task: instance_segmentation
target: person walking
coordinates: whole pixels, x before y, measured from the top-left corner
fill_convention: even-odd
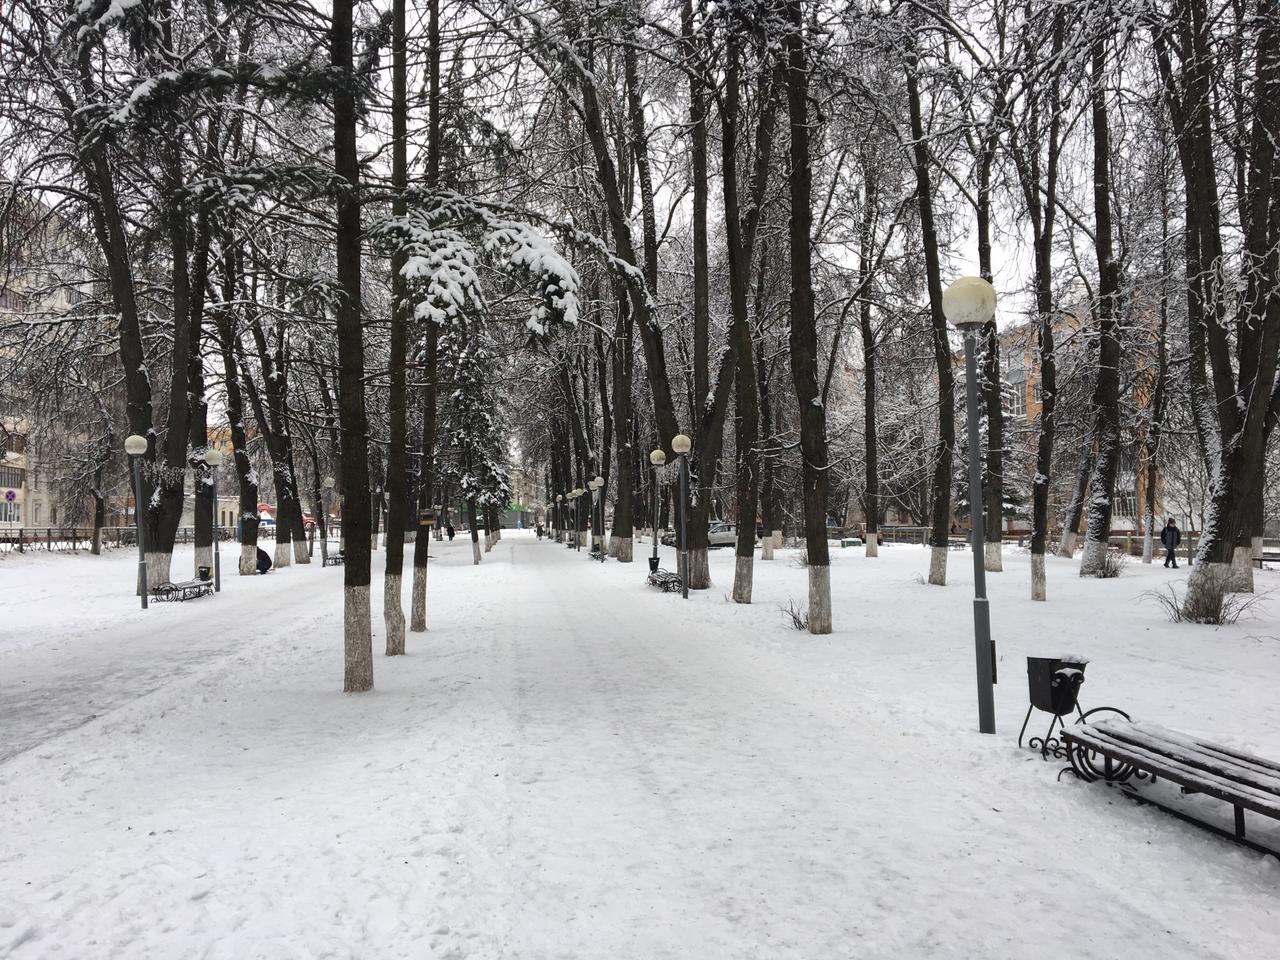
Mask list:
[[[446,531],[449,542],[453,540],[455,536],[455,530],[451,523],[446,526]]]
[[[1160,535],[1160,540],[1166,551],[1164,566],[1167,568],[1171,566],[1176,569],[1178,565],[1175,551],[1181,541],[1181,532],[1171,516]]]

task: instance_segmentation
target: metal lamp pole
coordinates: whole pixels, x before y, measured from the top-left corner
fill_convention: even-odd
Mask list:
[[[203,457],[210,470],[212,492],[214,569],[214,592],[220,592],[220,533],[218,521],[217,468],[223,460],[223,454],[217,448],[209,448]]]
[[[652,557],[650,561],[651,572],[656,572],[658,565],[658,548],[657,525],[659,521],[658,471],[666,463],[666,456],[663,449],[659,448],[652,451],[650,455],[650,461],[654,468],[653,473],[653,486],[652,505],[653,509],[651,533],[652,539]]]
[[[135,521],[139,552],[139,560],[137,578],[137,586],[140,594],[142,610],[148,609],[149,589],[147,578],[145,539],[145,526],[142,515],[143,491],[141,479],[141,460],[148,447],[148,442],[145,437],[133,433],[125,439],[125,450],[131,461],[134,482],[135,498]]]
[[[974,569],[975,595],[973,603],[976,669],[980,733],[995,734],[994,699],[994,646],[991,634],[983,552],[985,539],[981,474],[976,349],[976,341],[984,325],[994,316],[996,297],[990,282],[978,277],[961,277],[949,286],[943,296],[943,309],[948,321],[963,333],[965,345],[967,427],[969,458],[969,492],[971,523],[971,548]]]
[[[679,433],[672,441],[672,449],[680,458],[680,573],[682,588],[682,597],[688,600],[688,564],[687,531],[688,467],[688,455],[692,447],[691,437]]]

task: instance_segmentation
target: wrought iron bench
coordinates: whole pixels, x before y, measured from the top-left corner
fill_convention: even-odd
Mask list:
[[[333,554],[329,554],[323,559],[322,566],[335,566],[344,565],[345,561],[344,553],[335,553]]]
[[[647,579],[649,585],[658,587],[664,592],[676,592],[681,590],[683,585],[679,575],[659,569],[650,572]]]
[[[1280,821],[1280,764],[1211,742],[1181,734],[1158,725],[1119,719],[1107,719],[1092,723],[1082,723],[1066,728],[1061,734],[1070,763],[1070,769],[1077,777],[1090,782],[1100,779],[1122,788],[1125,794],[1140,803],[1146,803],[1259,851],[1280,855],[1280,851],[1246,837],[1245,811]],[[1137,792],[1135,781],[1163,779],[1179,786],[1182,794],[1201,794],[1232,805],[1234,813],[1234,830],[1228,830],[1152,798],[1149,791]]]
[[[175,583],[168,581],[157,584],[152,591],[154,600],[158,602],[181,602],[203,596],[212,596],[214,584],[212,580],[198,579]]]

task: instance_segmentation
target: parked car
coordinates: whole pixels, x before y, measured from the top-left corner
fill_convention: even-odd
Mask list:
[[[272,538],[276,536],[277,524],[275,519],[269,516],[263,516],[259,518],[258,531],[258,536],[263,537]]]
[[[713,521],[708,527],[708,543],[709,547],[734,546],[737,540],[736,525],[725,521]],[[668,546],[678,546],[678,529],[663,534],[662,543]]]

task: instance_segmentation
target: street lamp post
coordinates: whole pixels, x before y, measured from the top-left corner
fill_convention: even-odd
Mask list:
[[[563,505],[563,495],[557,494],[555,500],[556,536],[557,543],[561,541],[563,537],[564,528],[563,517],[564,510]]]
[[[659,448],[652,451],[649,458],[653,467],[652,524],[651,530],[652,542],[652,556],[650,560],[650,572],[656,572],[659,565],[657,526],[659,520],[658,471],[666,462],[666,456],[663,449]]]
[[[587,483],[593,495],[591,525],[593,529],[592,536],[593,550],[597,550],[603,559],[604,545],[604,522],[603,495],[601,491],[605,482],[601,476],[597,476]],[[594,516],[598,509],[601,533],[597,536],[594,530],[595,521]]]
[[[204,455],[204,460],[210,469],[212,492],[213,526],[214,572],[214,592],[220,592],[220,540],[218,518],[217,469],[223,460],[223,454],[217,448],[209,448]]]
[[[582,552],[582,494],[587,493],[580,486],[576,486],[570,495],[573,499],[573,549],[580,553]]]
[[[691,437],[679,433],[671,441],[672,449],[680,459],[680,533],[679,542],[680,574],[683,598],[688,600],[688,559],[687,536],[688,461],[688,455],[692,447]]]
[[[135,494],[135,521],[139,552],[139,559],[137,579],[137,586],[140,594],[142,610],[148,608],[149,591],[147,579],[145,537],[145,526],[142,516],[143,490],[141,480],[141,460],[148,448],[148,440],[140,435],[134,434],[127,437],[125,441],[125,450],[131,461]]]
[[[976,352],[976,341],[984,325],[995,316],[996,294],[990,283],[979,277],[966,276],[956,280],[944,291],[942,307],[947,320],[963,334],[965,345],[967,427],[969,459],[969,496],[971,523],[971,548],[975,578],[974,619],[975,649],[980,733],[995,734],[994,701],[994,645],[991,635],[983,553],[985,536],[982,506],[981,461],[979,454],[979,421]]]
[[[335,484],[333,476],[326,476],[322,481],[322,509],[325,515],[324,537],[322,541],[322,566],[328,558],[327,544],[328,538],[328,528],[330,513],[330,497]],[[343,547],[340,542],[340,552]]]

